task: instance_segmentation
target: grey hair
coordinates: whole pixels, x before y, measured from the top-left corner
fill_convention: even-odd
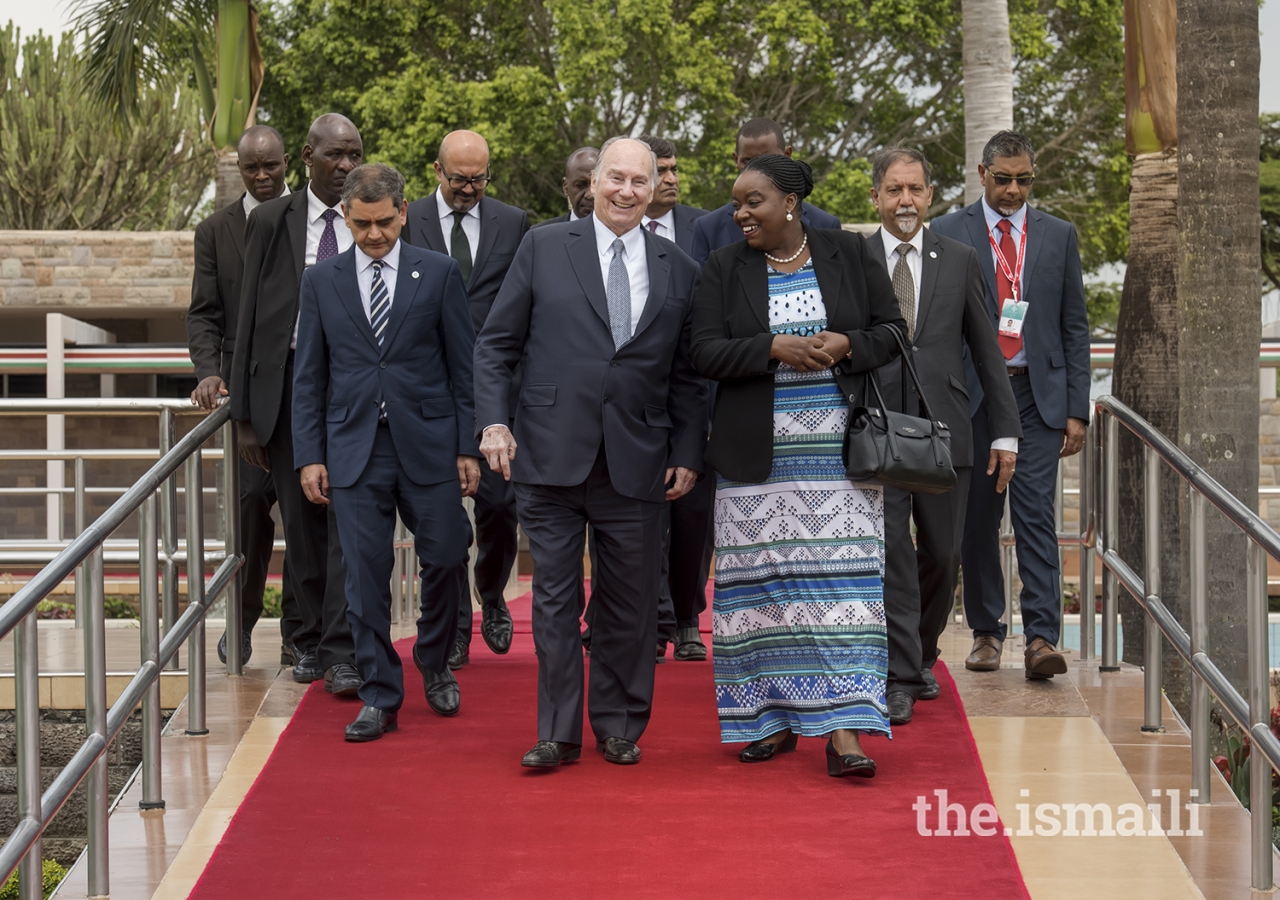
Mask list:
[[[932,175],[931,166],[925,155],[916,149],[901,147],[892,147],[883,150],[876,154],[873,160],[871,178],[874,189],[879,191],[884,178],[889,168],[896,163],[904,161],[917,163],[922,166],[926,188],[932,185]]]
[[[403,205],[405,193],[405,178],[394,168],[384,163],[363,164],[355,168],[346,176],[341,195],[343,205],[349,210],[352,200],[359,200],[364,203],[375,203],[390,197],[398,210]]]
[[[982,165],[989,169],[996,156],[1009,157],[1027,156],[1034,168],[1036,156],[1036,151],[1030,139],[1021,133],[1013,131],[1000,131],[993,136],[984,147],[982,155]]]
[[[658,182],[658,171],[657,156],[649,145],[638,139],[625,136],[615,136],[606,140],[599,149],[599,154],[592,176],[598,179],[602,170],[602,165],[605,159],[607,151],[612,145],[620,141],[634,141],[644,147],[648,154],[651,168],[650,181],[651,189],[656,189]]]

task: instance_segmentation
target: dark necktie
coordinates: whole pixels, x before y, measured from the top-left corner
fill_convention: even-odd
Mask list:
[[[998,244],[1000,252],[1006,262],[1009,272],[1014,271],[1017,263],[1017,251],[1011,235],[1011,224],[1007,218],[1001,218],[997,224],[997,229],[1001,234]],[[1005,300],[1014,298],[1013,286],[1003,266],[996,265],[996,276],[998,303],[1002,312]],[[1022,340],[1020,336],[1014,337],[998,334],[998,341],[1006,361],[1013,359],[1022,348]]]
[[[326,209],[322,214],[325,224],[317,247],[316,264],[339,254],[335,228],[333,223],[339,213],[334,209]]]
[[[473,268],[472,251],[462,223],[467,213],[455,211],[453,213],[454,223],[451,233],[451,255],[459,264],[464,285],[468,283]]]
[[[379,260],[371,261],[372,277],[370,295],[370,323],[379,345],[383,345],[383,340],[389,319],[390,299],[387,287],[382,277],[383,262]],[[386,409],[385,400],[380,401],[379,420],[386,421]]]
[[[897,249],[899,257],[892,276],[892,282],[901,313],[906,323],[908,343],[913,341],[916,315],[915,290],[914,279],[908,261],[908,255],[913,249],[912,245],[904,242]]]
[[[648,229],[651,233],[656,234],[659,227],[659,222],[655,220],[651,220],[647,225]]]

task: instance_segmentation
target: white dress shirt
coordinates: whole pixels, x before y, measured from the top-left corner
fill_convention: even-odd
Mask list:
[[[591,217],[594,227],[603,283],[607,286],[609,269],[613,259],[612,243],[620,237],[623,242],[622,259],[627,271],[631,296],[631,310],[630,333],[633,337],[648,298],[649,286],[646,248],[641,226],[637,226],[620,236],[611,231],[594,216]]]
[[[913,249],[907,253],[907,263],[912,275],[915,293],[915,308],[917,320],[919,315],[920,296],[922,273],[923,237],[924,227],[919,228],[910,241],[906,242],[901,241],[890,234],[882,227],[880,232],[883,242],[887,266],[891,277],[899,257],[899,246],[903,243],[909,243]],[[999,437],[992,440],[991,449],[1018,453],[1018,439],[1013,437]]]
[[[580,218],[571,207],[568,212],[569,217],[568,220],[570,222],[576,221]]]
[[[242,207],[247,218],[252,211],[261,205],[262,201],[257,200],[247,189],[242,198]],[[288,196],[291,192],[287,184],[284,184],[282,193],[278,196]]]
[[[674,207],[663,215],[655,219],[652,219],[646,215],[642,220],[642,226],[646,229],[650,229],[650,222],[656,222],[658,226],[657,230],[652,232],[658,236],[673,242],[675,241],[675,226]]]
[[[1001,238],[996,226],[1001,219],[1007,219],[1011,226],[1010,236],[1016,249],[1021,241],[1027,213],[1027,207],[1025,203],[1011,216],[1003,216],[988,205],[984,194],[981,201],[988,231],[998,244]],[[1025,343],[1015,356],[1006,362],[1009,367],[1028,365]],[[1020,276],[1018,288],[1019,300],[1026,300],[1024,291],[1025,279],[1025,271]],[[1000,263],[997,258],[995,248],[991,247],[993,265],[999,270]],[[996,299],[1001,306],[1006,298],[1001,297]]]
[[[462,227],[468,241],[473,267],[475,259],[475,254],[479,244],[481,223],[480,212],[480,203],[478,202],[463,216]],[[439,189],[435,193],[441,229],[447,253],[452,257],[452,233],[455,222],[454,211],[443,198]]]
[[[307,197],[307,222],[304,267],[309,267],[315,264],[320,240],[325,228],[324,216],[325,210],[332,209],[339,213],[332,219],[339,253],[344,252],[351,247],[354,241],[341,213],[340,203],[330,207],[317,197],[309,184],[306,191]],[[291,349],[296,349],[297,333],[298,328],[296,322],[290,345]],[[299,308],[299,321],[301,312]]]
[[[374,259],[366,254],[357,245],[355,252],[357,282],[363,308],[366,316],[372,325],[371,298]],[[382,264],[381,275],[388,292],[389,309],[394,303],[400,252],[400,245],[398,239],[391,249],[381,260]]]

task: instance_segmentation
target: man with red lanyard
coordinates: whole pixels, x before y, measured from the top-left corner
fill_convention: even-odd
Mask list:
[[[978,168],[985,195],[975,204],[932,222],[932,231],[974,246],[983,270],[988,304],[1018,405],[1024,437],[1019,443],[1016,469],[1008,491],[1022,591],[1021,612],[1026,646],[1024,661],[1027,678],[1040,679],[1067,672],[1065,657],[1057,651],[1062,597],[1054,505],[1058,460],[1080,451],[1089,415],[1089,333],[1076,231],[1071,224],[1027,205],[1035,175],[1035,149],[1025,135],[1005,130],[989,140]],[[975,640],[965,667],[978,671],[998,670],[1006,634],[1003,622],[1004,584],[999,555],[999,529],[1006,497],[995,492],[995,477],[976,466],[971,480],[965,531],[961,549],[965,612]],[[971,365],[967,366],[975,458],[986,459],[992,446],[981,386]]]

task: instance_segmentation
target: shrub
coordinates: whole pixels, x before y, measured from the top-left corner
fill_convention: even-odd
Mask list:
[[[54,860],[47,859],[42,861],[42,882],[43,896],[47,899],[66,875],[69,870]],[[0,900],[19,900],[19,884],[17,871],[4,882],[0,889]]]
[[[265,618],[282,618],[282,593],[280,589],[273,586],[268,586],[264,588],[263,603],[263,609],[262,616]]]
[[[117,596],[109,596],[104,599],[104,618],[109,619],[134,619],[139,616],[132,602],[123,597]]]

